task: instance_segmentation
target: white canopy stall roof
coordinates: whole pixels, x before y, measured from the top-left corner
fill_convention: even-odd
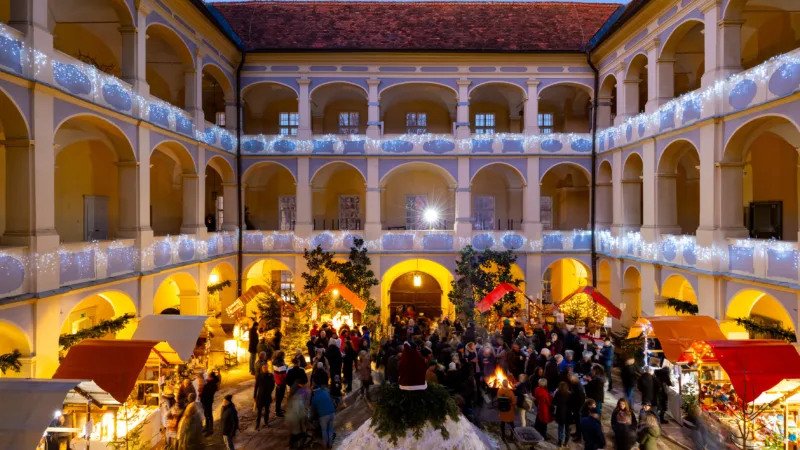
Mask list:
[[[56,411],[60,411],[68,392],[80,384],[80,380],[20,379],[0,379],[0,397],[3,405],[0,409],[0,450],[32,450],[36,448],[53,419]]]
[[[132,336],[132,340],[140,340],[159,341],[155,348],[162,358],[170,364],[179,364],[189,361],[194,351],[197,340],[208,317],[204,316],[162,315],[149,315],[140,319],[136,330]]]
[[[786,379],[781,381],[774,387],[762,393],[754,400],[754,404],[759,405],[772,403],[776,401],[785,402],[792,404],[800,403],[800,379]]]

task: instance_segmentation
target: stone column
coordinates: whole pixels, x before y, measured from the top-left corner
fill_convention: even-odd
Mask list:
[[[617,114],[613,122],[614,125],[622,124],[631,114],[628,108],[628,89],[625,82],[626,78],[626,67],[624,63],[620,63],[614,72],[617,82]],[[636,92],[636,100],[637,104],[635,109],[638,109],[638,89]]]
[[[195,124],[196,132],[202,132],[205,128],[205,120],[202,105],[202,67],[203,51],[198,47],[193,63],[194,67],[185,69],[185,109],[191,116]]]
[[[469,94],[469,87],[472,81],[463,79],[457,80],[458,90],[458,97],[456,123],[456,137],[460,139],[469,138],[471,132],[470,127]]]
[[[719,66],[716,71],[717,75],[716,80],[723,80],[731,75],[742,71],[741,62],[741,31],[744,20],[721,19],[719,23],[718,34],[717,40],[721,53],[718,59]],[[709,34],[707,30],[706,34]]]
[[[238,230],[238,210],[237,206],[238,198],[237,186],[235,182],[233,183],[222,183],[223,193],[223,216],[222,231],[228,231],[233,232]]]
[[[150,186],[151,188],[149,163],[151,154],[150,128],[141,124],[137,128],[138,137],[137,158],[140,163],[135,173],[138,196],[136,200],[136,230],[137,246],[140,256],[138,260],[136,271],[146,271],[154,268],[154,257],[152,249],[154,238],[154,234],[150,224]]]
[[[379,183],[379,176],[378,159],[374,158],[367,158],[367,165],[366,207],[365,238],[368,240],[380,239],[382,233],[381,212],[381,189]]]
[[[656,108],[670,101],[675,97],[674,86],[674,74],[675,58],[659,58],[656,62],[656,69],[655,73],[656,79]]]
[[[598,230],[610,228],[613,222],[613,182],[596,183],[595,196],[596,194],[596,226]]]
[[[645,106],[645,110],[647,113],[651,113],[658,109],[660,105],[659,100],[659,76],[658,63],[659,39],[655,38],[644,46],[644,48],[647,53],[648,87],[647,91],[648,97]]]
[[[655,143],[654,139],[648,139],[643,143],[642,152],[643,169],[642,188],[642,238],[647,242],[657,242],[658,236],[655,230],[656,225],[655,184],[655,167],[656,163],[655,156]]]
[[[538,120],[538,86],[541,81],[530,79],[526,81],[527,89],[527,97],[524,104],[524,133],[527,135],[534,135],[539,133]],[[538,172],[536,178],[538,181]]]
[[[625,185],[623,179],[623,167],[622,152],[617,151],[612,154],[612,195],[613,199],[612,210],[612,235],[619,237],[624,233],[623,227],[626,222],[625,217],[627,198],[625,195]],[[640,196],[638,187],[637,185],[636,196]],[[637,212],[637,224],[640,216]],[[638,208],[638,201],[635,203]]]
[[[37,361],[36,368],[36,378],[51,378],[55,372],[59,365],[58,352],[59,354],[59,347],[58,340],[61,327],[61,298],[57,296],[51,296],[36,300],[35,307],[31,306],[35,315],[34,348]]]
[[[470,183],[469,158],[461,157],[458,160],[458,175],[457,186],[455,190],[455,234],[457,239],[462,238],[471,240],[472,230],[471,194]]]
[[[655,309],[656,297],[660,291],[656,280],[660,280],[661,270],[660,266],[656,266],[648,263],[643,263],[640,265],[641,269],[641,303],[642,307],[640,316],[651,316],[655,314]]]
[[[225,126],[224,128],[234,135],[236,134],[236,130],[238,119],[236,100],[235,96],[231,95],[231,96],[224,96],[225,114]]]
[[[53,37],[49,30],[48,21],[48,0],[15,0],[10,2],[10,16],[9,25],[25,34],[25,39],[26,43],[30,48],[34,48],[46,56],[51,56],[53,51]],[[51,75],[42,73],[44,75],[51,78]]]
[[[199,197],[200,192],[201,178],[196,174],[182,174],[182,180],[183,192],[182,207],[183,211],[182,216],[183,219],[181,229],[182,234],[196,235],[201,227],[204,227],[204,198]]]
[[[297,138],[303,140],[311,139],[312,135],[309,87],[312,80],[306,79],[300,79],[298,82],[300,94],[298,101],[298,118],[299,122],[298,127]]]
[[[718,39],[721,33],[718,25],[722,12],[721,5],[715,0],[706,3],[699,8],[704,16],[704,72],[701,79],[701,87],[704,88],[711,86],[716,82],[718,76],[720,63],[720,49]]]
[[[313,230],[312,215],[312,195],[310,181],[309,156],[297,157],[297,166],[296,215],[295,234],[300,237],[304,238],[308,238]]]
[[[624,103],[622,103],[624,113],[620,123],[628,118],[636,116],[639,112],[639,84],[643,81],[639,78],[634,79],[625,79],[623,82],[623,93]]]
[[[611,106],[612,100],[612,96],[604,96],[602,95],[598,97],[597,129],[600,130],[613,126],[613,122],[611,117],[612,113]]]
[[[143,170],[140,164],[136,161],[119,161],[117,165],[119,185],[118,187],[119,209],[119,228],[117,237],[122,238],[129,238],[138,239],[141,226],[139,219],[140,207],[142,203],[150,204],[149,191],[149,185],[146,193],[149,195],[145,198],[141,198],[143,191],[137,186],[140,178],[138,171]],[[149,167],[145,170],[149,171]]]
[[[523,193],[523,218],[522,228],[525,236],[529,239],[541,239],[542,230],[541,217],[541,201],[539,173],[540,158],[536,157],[530,157],[525,160],[527,160],[526,175],[527,183],[524,188]]]
[[[369,139],[379,139],[382,134],[380,124],[380,105],[378,89],[381,80],[371,78],[367,80],[368,90],[368,117],[366,133]]]

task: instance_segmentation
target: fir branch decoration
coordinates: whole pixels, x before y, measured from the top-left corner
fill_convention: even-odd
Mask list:
[[[108,334],[117,332],[125,328],[129,321],[134,318],[133,314],[127,313],[122,316],[108,320],[104,320],[94,326],[77,332],[72,334],[63,334],[59,336],[59,344],[63,352],[84,340],[94,338],[100,338]]]
[[[697,315],[699,311],[698,305],[690,302],[681,300],[674,298],[667,298],[667,306],[673,309],[678,313],[682,313],[692,315]]]
[[[748,333],[766,335],[773,339],[783,340],[789,343],[793,343],[796,342],[796,336],[795,332],[776,324],[772,325],[766,325],[755,321],[749,318],[740,317],[735,319],[734,320],[736,324],[745,328]]]
[[[219,282],[215,284],[211,284],[207,286],[207,293],[210,294],[214,294],[222,291],[224,288],[232,286],[230,280],[225,280]]]
[[[386,437],[392,445],[397,445],[398,439],[406,436],[407,431],[411,430],[415,439],[420,439],[428,423],[433,428],[440,431],[445,439],[449,439],[449,434],[445,426],[447,419],[459,421],[459,410],[457,405],[446,389],[439,385],[433,384],[428,385],[427,389],[418,391],[402,391],[397,384],[385,384],[380,387],[379,399],[374,408],[371,426],[379,437]]]
[[[19,359],[22,355],[18,349],[14,349],[13,352],[0,355],[0,371],[4,375],[10,370],[19,373],[21,369],[22,365]]]

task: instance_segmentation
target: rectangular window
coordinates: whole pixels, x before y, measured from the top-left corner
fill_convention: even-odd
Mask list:
[[[496,127],[495,114],[475,114],[475,134],[494,134],[496,130],[495,127]]]
[[[359,134],[359,112],[340,112],[338,122],[338,134],[348,135],[353,134]]]
[[[494,230],[495,214],[495,200],[494,196],[476,196],[475,203],[475,230]]]
[[[538,124],[541,134],[553,134],[554,118],[552,113],[539,113],[538,116]]]
[[[298,113],[283,112],[279,114],[279,134],[282,136],[296,136],[299,123],[299,117]]]
[[[294,230],[294,228],[296,217],[296,196],[280,196],[279,201],[279,213],[280,223],[279,229],[282,231],[289,231]]]
[[[415,112],[416,113],[406,113],[406,134],[422,134],[427,133],[427,114]]]
[[[360,209],[360,197],[351,195],[341,195],[339,198],[339,230],[361,230]]]
[[[426,225],[424,222],[424,212],[427,206],[427,196],[423,195],[408,195],[406,198],[406,230],[426,229]]]

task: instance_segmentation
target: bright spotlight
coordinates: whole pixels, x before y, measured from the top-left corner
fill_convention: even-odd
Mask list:
[[[212,273],[209,277],[209,283],[212,284],[216,284],[219,280],[219,275],[216,273]]]
[[[423,219],[430,224],[437,222],[439,219],[439,213],[436,209],[429,208],[423,211]]]
[[[334,296],[338,296],[339,294],[339,293],[338,289],[334,289],[332,292]]]
[[[421,287],[422,283],[421,275],[419,274],[415,274],[413,277],[413,286],[416,287]]]

